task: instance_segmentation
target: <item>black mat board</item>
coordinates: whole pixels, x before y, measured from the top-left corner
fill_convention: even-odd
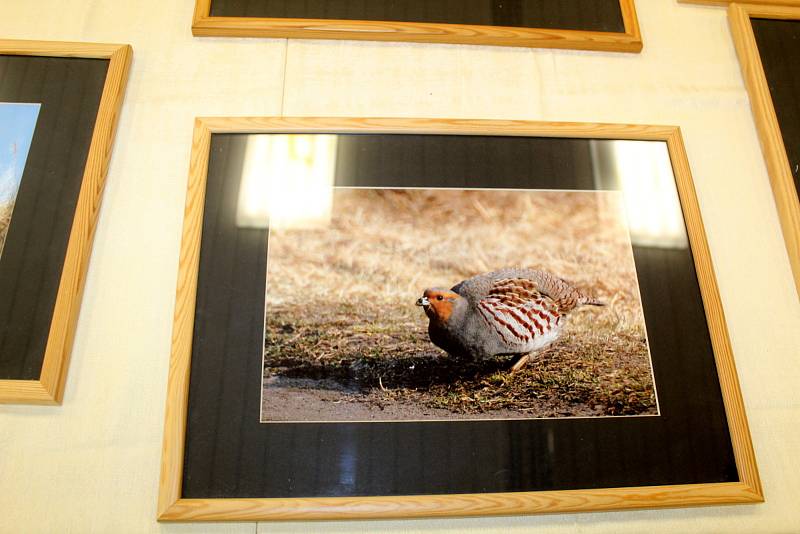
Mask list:
[[[267,242],[267,230],[236,228],[235,218],[246,135],[213,134],[205,206],[192,358],[182,494],[186,498],[282,497],[394,495],[495,492],[728,482],[738,480],[718,379],[692,256],[689,250],[634,247],[635,262],[641,290],[661,414],[657,416],[486,421],[360,423],[259,423]],[[595,189],[589,140],[443,135],[364,135],[339,136],[335,185],[398,187],[455,187],[557,189]]]
[[[763,19],[756,19],[751,20],[759,51],[787,154],[796,192],[800,193],[800,21]]]
[[[21,180],[5,245],[0,260],[0,379],[34,380],[39,378],[70,232],[109,62],[103,59],[15,56],[0,56],[0,103],[41,103],[33,138]]]
[[[619,0],[303,0],[212,0],[210,15],[218,17],[253,17],[379,21],[458,24],[577,30],[624,33],[624,25]]]

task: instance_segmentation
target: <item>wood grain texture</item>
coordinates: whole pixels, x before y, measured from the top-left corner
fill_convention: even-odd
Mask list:
[[[770,6],[761,6],[753,4],[732,4],[729,9],[729,21],[742,72],[749,95],[750,101],[771,183],[798,294],[800,294],[800,204],[785,146],[751,23],[751,18],[764,18],[786,20],[800,20],[800,7]]]
[[[103,44],[0,40],[0,54],[99,58],[110,59],[95,123],[69,239],[39,380],[26,381],[8,380],[0,381],[0,402],[11,403],[61,404],[67,370],[98,213],[132,56],[132,48],[128,45],[107,45]]]
[[[211,3],[212,0],[195,0],[195,7],[193,12],[192,27],[194,31],[195,25],[202,22],[210,17]]]
[[[428,119],[332,118],[201,118],[196,121],[190,168],[174,321],[157,519],[162,521],[291,520],[495,515],[610,510],[641,508],[762,502],[763,497],[718,289],[681,134],[677,127],[659,126],[509,121]],[[181,499],[181,481],[191,359],[191,347],[205,183],[208,166],[211,133],[408,133],[561,137],[667,141],[706,310],[740,481],[729,483],[532,492],[347,498],[253,499]]]
[[[71,42],[27,40],[12,40],[0,39],[0,54],[7,55],[41,56],[62,57],[71,57],[105,59],[111,59],[119,50],[122,45],[114,44]]]
[[[642,41],[635,9],[634,0],[619,0],[626,33],[471,25],[432,23],[307,19],[240,17],[210,17],[211,0],[196,0],[191,32],[196,36],[248,37],[322,39],[340,39],[465,44],[629,52],[639,53],[642,48]]]
[[[16,403],[50,405],[58,404],[53,395],[43,384],[40,380],[0,380],[0,404],[9,403]]]
[[[457,516],[461,517],[620,510],[648,508],[752,503],[761,500],[743,483],[728,483],[583,490],[418,496],[385,497],[269,499],[181,499],[158,518],[162,521],[185,521],[326,520],[416,518]]]
[[[574,122],[539,122],[512,120],[384,118],[306,117],[276,117],[272,118],[246,117],[205,117],[198,119],[213,133],[274,133],[279,132],[302,133],[396,133],[419,134],[507,135],[546,137],[560,137],[614,139],[664,140],[676,130],[675,126],[626,125]]]
[[[158,509],[160,517],[180,498],[191,359],[193,326],[197,288],[203,211],[211,136],[211,131],[199,118],[195,123],[191,154],[189,179],[185,207],[173,327],[171,357],[169,369],[161,470],[160,476]]]

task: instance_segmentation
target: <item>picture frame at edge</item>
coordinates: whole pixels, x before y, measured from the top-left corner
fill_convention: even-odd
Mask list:
[[[109,63],[95,122],[65,256],[39,380],[22,380],[0,379],[0,403],[33,404],[60,404],[63,397],[68,365],[99,208],[132,57],[131,45],[48,41],[10,40],[0,39],[0,55],[19,56],[38,56],[60,58],[79,58],[108,59]]]
[[[751,23],[751,18],[757,18],[800,21],[800,0],[786,0],[787,5],[731,4],[728,10],[728,16],[733,38],[750,101],[752,110],[765,160],[798,295],[800,295],[800,194],[795,187],[792,171],[769,87]]]
[[[643,45],[634,0],[618,0],[625,30],[624,33],[580,30],[489,26],[458,24],[378,21],[366,20],[298,19],[211,16],[211,0],[196,0],[192,23],[193,36],[244,37],[359,40],[462,44],[586,50],[635,53],[641,52]]]

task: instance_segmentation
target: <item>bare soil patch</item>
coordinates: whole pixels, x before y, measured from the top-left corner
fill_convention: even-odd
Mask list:
[[[643,337],[635,332],[617,333],[612,337],[586,336],[568,327],[561,337],[517,375],[508,372],[516,357],[504,356],[482,361],[467,361],[453,358],[431,344],[427,337],[424,320],[415,313],[407,313],[407,320],[388,325],[378,322],[388,310],[359,311],[345,307],[332,313],[311,314],[297,308],[271,312],[267,325],[264,367],[264,419],[269,420],[307,420],[311,413],[323,420],[354,420],[555,417],[656,414],[656,407],[646,343]],[[404,310],[392,310],[387,316],[402,317]]]

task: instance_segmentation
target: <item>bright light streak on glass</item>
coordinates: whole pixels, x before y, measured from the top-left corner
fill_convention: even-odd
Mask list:
[[[600,181],[606,185],[615,184],[623,193],[626,214],[633,244],[643,246],[670,248],[686,248],[688,244],[683,218],[667,146],[665,142],[637,141],[597,141],[593,151],[596,165],[603,175]]]
[[[333,197],[337,135],[249,135],[246,145],[237,211],[237,223],[238,227],[263,228],[317,228],[327,226],[330,221]]]

